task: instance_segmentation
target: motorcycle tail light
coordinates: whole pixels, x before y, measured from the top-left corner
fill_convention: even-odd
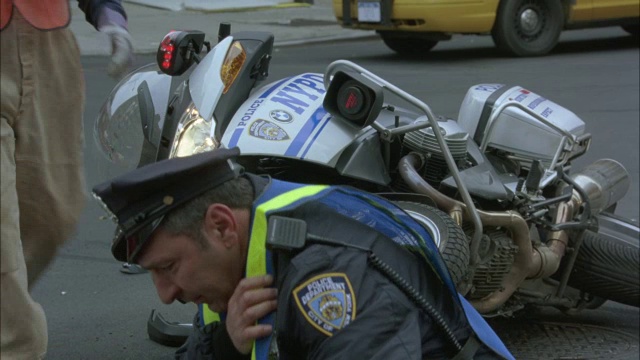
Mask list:
[[[347,82],[339,89],[337,97],[337,105],[342,115],[349,119],[353,118],[355,119],[361,117],[364,112],[371,106],[371,96],[367,93],[366,89],[361,86],[355,81],[352,80]]]
[[[381,111],[384,97],[382,87],[359,73],[338,71],[334,76],[327,90],[323,103],[323,107],[331,114],[338,118],[343,119],[360,128],[363,128],[372,124],[375,120]]]
[[[234,82],[240,71],[246,59],[246,53],[240,42],[236,41],[232,43],[232,44],[227,53],[223,64],[221,70],[220,74],[224,85],[223,94],[225,94],[229,89]]]
[[[163,52],[163,61],[161,65],[163,69],[168,70],[171,66],[174,55],[175,48],[175,44],[174,44],[170,41],[163,41],[163,43],[161,47],[161,51]],[[164,40],[169,40],[168,38]]]
[[[196,56],[201,50],[204,43],[205,33],[198,31],[176,31],[172,30],[164,37],[159,46],[157,51],[156,58],[157,63],[161,71],[166,74],[172,76],[178,76],[185,72],[193,63]]]

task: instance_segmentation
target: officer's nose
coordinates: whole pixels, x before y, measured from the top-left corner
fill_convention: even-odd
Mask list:
[[[180,288],[175,284],[173,282],[158,276],[154,276],[154,283],[157,290],[158,295],[161,301],[165,304],[170,304],[179,296]]]

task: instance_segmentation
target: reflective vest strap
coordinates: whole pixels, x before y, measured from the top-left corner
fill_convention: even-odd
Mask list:
[[[267,219],[266,214],[271,211],[283,208],[292,204],[304,198],[315,195],[329,187],[320,185],[312,185],[310,186],[303,186],[278,195],[264,202],[256,207],[251,234],[251,238],[249,248],[249,255],[247,261],[246,276],[249,277],[262,275],[267,272],[265,255],[259,256],[264,253],[267,231]]]
[[[220,315],[214,311],[210,310],[207,304],[202,304],[198,306],[200,313],[200,317],[202,324],[200,325],[207,325],[213,322],[219,322],[220,320]]]
[[[515,359],[498,336],[479,313],[473,307],[461,294],[457,294],[460,300],[467,318],[476,335],[480,340],[483,343],[505,359],[510,360],[515,360]]]
[[[255,203],[245,274],[246,277],[260,276],[268,273],[267,264],[266,238],[267,234],[267,213],[289,206],[299,201],[316,195],[330,187],[321,185],[313,185],[307,186],[275,180],[272,180],[265,192]],[[257,340],[254,344],[251,356],[252,360],[260,360],[267,359],[271,336]],[[220,321],[221,315],[211,311],[205,303],[200,307],[201,317],[205,326],[215,321]],[[258,322],[273,324],[275,317],[271,314]]]
[[[259,276],[267,273],[266,255],[267,213],[271,211],[281,209],[297,202],[300,200],[313,196],[328,188],[328,186],[313,185],[307,186],[300,186],[295,184],[272,180],[270,187],[260,199],[261,204],[258,204],[255,209],[247,260],[246,277]],[[252,349],[251,360],[258,360],[267,359],[268,355],[271,336],[256,341]],[[273,314],[270,314],[268,321],[274,321]]]
[[[395,220],[394,225],[403,231],[410,234],[416,239],[422,255],[426,259],[428,264],[448,288],[452,295],[456,295],[457,291],[448,271],[445,263],[439,254],[439,250],[428,230],[409,215],[392,203],[383,198],[344,187],[343,187],[333,194],[335,196],[340,193],[357,198],[376,208],[380,212],[384,214],[391,219]],[[382,226],[382,221],[375,221],[373,227],[376,228]],[[388,236],[398,243],[397,237],[387,233]],[[358,221],[363,221],[362,217],[358,217]],[[339,203],[342,201],[335,201],[332,203]]]

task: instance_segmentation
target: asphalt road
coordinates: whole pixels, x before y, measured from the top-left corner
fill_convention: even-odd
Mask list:
[[[629,170],[632,180],[629,193],[619,204],[618,213],[637,220],[639,216],[638,182],[639,174],[639,47],[621,30],[612,28],[564,33],[558,48],[550,55],[542,58],[512,59],[499,56],[488,37],[457,37],[452,41],[439,44],[427,58],[408,60],[395,55],[379,41],[342,42],[275,49],[271,67],[270,80],[302,72],[321,72],[334,59],[349,59],[369,69],[428,103],[435,113],[456,118],[461,100],[470,86],[480,83],[503,83],[523,86],[571,110],[586,122],[588,131],[594,135],[591,150],[575,163],[577,168],[604,157],[617,159]],[[89,199],[75,238],[67,243],[56,262],[34,290],[34,296],[46,309],[49,325],[49,359],[145,359],[170,358],[173,350],[150,341],[146,333],[146,321],[152,308],[158,309],[169,321],[190,322],[195,306],[175,304],[168,307],[160,303],[148,275],[124,275],[118,271],[121,264],[112,259],[109,250],[113,226],[108,220],[102,220],[103,212]],[[106,58],[86,57],[84,61],[87,96],[85,111],[86,154],[86,172],[89,187],[123,171],[112,166],[95,150],[92,133],[94,120],[115,82],[107,77],[105,70]],[[638,309],[607,302],[602,308],[570,317],[550,308],[538,315],[550,322],[592,325],[614,334],[611,338],[626,338],[626,353],[621,358],[638,358],[639,316]],[[553,351],[554,346],[574,348],[577,352],[581,344],[556,338],[554,343],[541,343]],[[140,65],[154,61],[153,56],[139,56],[135,62]],[[578,355],[570,358],[600,358],[593,356]]]

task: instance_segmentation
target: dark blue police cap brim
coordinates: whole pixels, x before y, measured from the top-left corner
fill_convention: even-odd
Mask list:
[[[132,256],[136,255],[160,220],[170,211],[210,189],[238,176],[241,172],[241,167],[232,161],[241,153],[237,147],[232,149],[219,149],[186,157],[169,159],[147,165],[95,186],[92,193],[105,206],[118,225],[117,233],[112,246],[112,253],[118,261],[134,262]],[[127,249],[126,239],[139,234],[134,248]]]

